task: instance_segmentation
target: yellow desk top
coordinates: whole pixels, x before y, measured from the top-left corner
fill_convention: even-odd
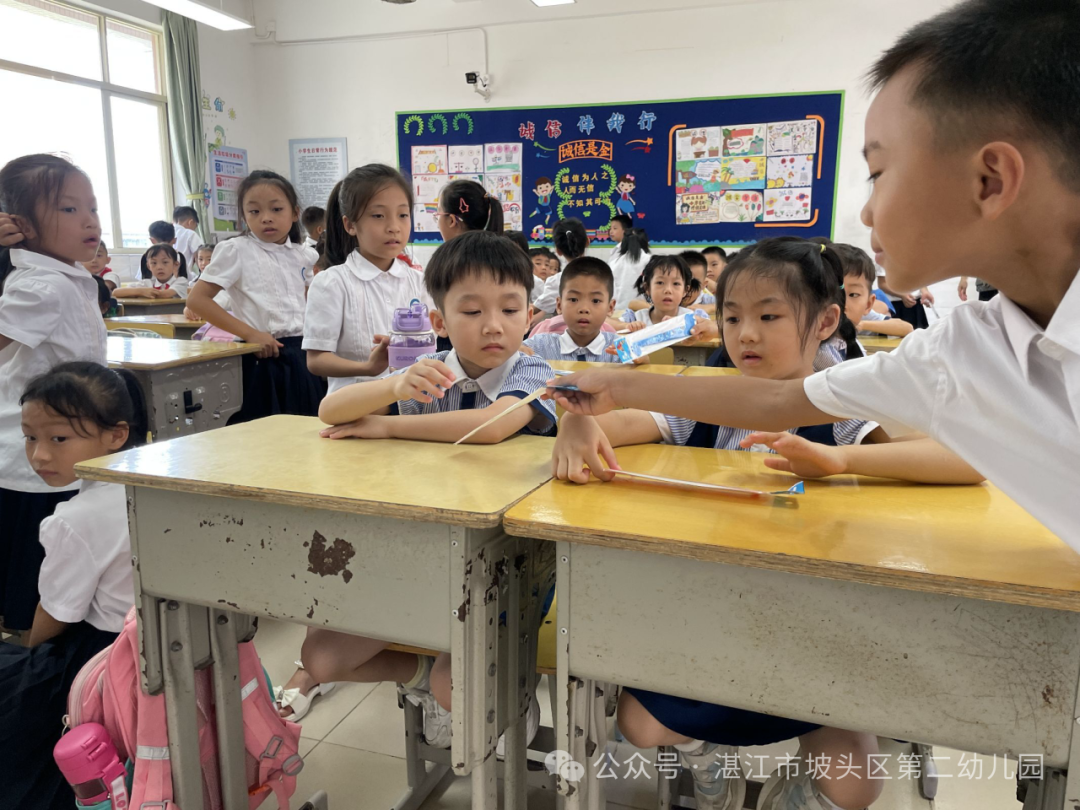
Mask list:
[[[895,337],[881,336],[879,337],[858,337],[859,342],[871,353],[878,351],[891,351],[899,347],[903,338]]]
[[[685,342],[676,345],[676,348],[680,347],[701,348],[717,349],[722,345],[722,341],[720,338],[708,339],[710,340]]]
[[[110,367],[121,367],[133,370],[157,370],[186,365],[211,359],[217,359],[259,352],[259,344],[224,343],[166,339],[109,337],[107,345],[107,359]]]
[[[107,319],[107,323],[119,326],[136,326],[149,323],[156,324],[164,324],[186,328],[198,328],[206,324],[204,320],[190,320],[182,314],[162,314],[155,315],[121,316]]]
[[[721,376],[734,376],[741,375],[737,368],[728,368],[700,366],[687,366],[681,376],[688,377]]]
[[[796,510],[732,501],[711,493],[617,479],[609,484],[595,481],[585,486],[551,481],[508,512],[504,524],[511,535],[607,546],[913,590],[1080,612],[1080,556],[1042,526],[994,486],[925,486],[843,475],[824,481],[807,481]],[[772,491],[787,489],[797,479],[763,467],[764,454],[652,445],[617,449],[620,466],[630,471]]]
[[[640,365],[616,363],[598,363],[574,361],[548,361],[554,369],[562,371],[570,371],[575,373],[595,368],[621,370],[631,369],[643,373],[659,374],[670,376],[677,376],[687,367],[679,365],[654,364],[650,363]]]
[[[393,440],[328,440],[318,436],[324,425],[315,418],[281,415],[152,444],[78,465],[79,477],[137,486],[306,507],[482,528],[498,527],[505,510],[549,479],[553,439],[520,435],[496,445],[461,445]]]

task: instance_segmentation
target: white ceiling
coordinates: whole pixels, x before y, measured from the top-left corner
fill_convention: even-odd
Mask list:
[[[255,0],[255,15],[259,30],[264,30],[270,21],[274,21],[279,41],[388,34],[456,28],[567,20],[567,36],[581,39],[583,44],[596,44],[596,28],[586,30],[571,26],[569,22],[590,20],[590,27],[608,17],[647,12],[672,11],[764,2],[760,0],[620,0],[578,0],[574,4],[542,8],[536,6],[529,0],[418,0],[408,5],[397,5],[377,0]],[[801,0],[770,0],[774,2],[797,2]],[[618,48],[620,43],[610,43],[610,47]]]

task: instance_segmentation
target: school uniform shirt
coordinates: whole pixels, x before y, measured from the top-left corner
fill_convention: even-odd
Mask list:
[[[317,241],[310,236],[306,236],[304,242],[304,246],[313,248],[317,245]]]
[[[390,335],[394,309],[408,307],[413,300],[418,300],[433,310],[434,304],[424,286],[422,275],[397,259],[385,273],[355,250],[344,264],[328,268],[316,276],[310,285],[304,322],[302,348],[306,350],[327,351],[352,361],[366,361],[371,353],[375,334]],[[354,382],[376,379],[372,377],[329,377],[328,388],[331,393]]]
[[[125,487],[121,485],[94,481],[81,481],[79,492],[74,498],[57,506],[54,514],[41,522],[38,537],[45,550],[45,559],[40,570],[38,586],[42,608],[59,621],[71,624],[85,621],[101,631],[118,632],[123,628],[125,616],[134,604],[134,595]]]
[[[837,446],[859,444],[879,425],[875,422],[856,419],[851,419],[829,425],[790,429],[785,432],[804,436],[812,441]],[[659,413],[650,413],[661,432],[663,444],[688,445],[700,424],[692,420]],[[712,443],[714,449],[723,450],[773,452],[767,445],[753,445],[749,448],[740,447],[740,442],[757,431],[721,426],[712,428],[717,433]],[[701,436],[700,431],[694,439]],[[699,446],[696,441],[692,446]]]
[[[614,296],[617,311],[625,309],[631,301],[642,297],[636,289],[636,284],[649,261],[652,257],[650,253],[642,251],[637,262],[632,261],[629,254],[622,255],[614,254],[610,264],[614,280]]]
[[[541,291],[532,302],[535,308],[547,313],[554,313],[556,309],[556,305],[560,287],[562,270],[546,280]]]
[[[847,342],[838,335],[834,335],[830,338],[821,342],[813,363],[813,370],[817,372],[841,363],[847,360]]]
[[[556,375],[545,359],[517,352],[501,365],[486,372],[476,379],[469,378],[457,358],[456,349],[423,356],[419,359],[430,358],[441,361],[454,373],[455,381],[442,398],[433,398],[432,403],[421,403],[413,399],[400,400],[391,407],[391,413],[402,415],[423,415],[461,410],[486,408],[501,397],[508,396],[524,398],[543,386]],[[550,422],[538,430],[526,426],[521,432],[545,435],[553,431],[556,421],[555,405],[553,401],[538,399],[529,404],[535,412],[543,415]],[[393,373],[405,373],[406,368]]]
[[[889,316],[872,309],[860,320],[867,321],[879,321],[888,320]],[[858,334],[861,336],[865,336],[878,335],[879,333],[869,330],[859,330]]]
[[[201,238],[196,231],[186,228],[178,224],[174,224],[175,242],[174,246],[177,251],[184,255],[187,267],[190,269],[195,263],[196,252],[202,243]]]
[[[592,362],[619,362],[618,356],[606,353],[606,349],[618,340],[620,336],[613,332],[600,331],[594,340],[585,346],[579,346],[573,339],[569,331],[560,333],[542,333],[527,339],[524,343],[540,357],[546,360],[554,360]]]
[[[305,288],[310,283],[317,254],[312,249],[290,241],[280,244],[263,242],[251,233],[221,242],[216,248],[212,258],[201,278],[228,291],[233,314],[241,321],[276,338],[299,336],[304,332]]]
[[[60,490],[46,484],[33,471],[25,455],[19,400],[28,382],[61,362],[85,360],[106,364],[106,329],[98,304],[98,287],[92,276],[83,269],[34,252],[14,248],[10,254],[14,269],[6,279],[0,299],[0,333],[14,341],[0,352],[0,488],[24,492],[55,492]]]
[[[693,306],[704,305],[716,305],[716,299],[715,295],[704,290],[695,301]]]
[[[627,310],[621,317],[622,321],[628,323],[640,322],[648,326],[654,325],[651,319],[652,306],[638,310]],[[680,306],[675,318],[693,312],[688,308]]]
[[[171,290],[176,292],[178,298],[183,299],[187,298],[189,279],[176,275],[164,283],[155,278],[146,279],[142,279],[133,286],[144,288],[151,288],[157,290]]]
[[[929,328],[905,336],[898,349],[843,363],[805,380],[805,393],[817,408],[835,416],[875,419],[893,436],[921,430],[959,455],[1073,548],[1080,551],[1080,516],[1075,499],[1080,489],[1080,323],[1080,277],[1078,273],[1045,330],[1034,322],[1015,303],[1001,295],[988,302],[969,302]]]
[[[120,288],[122,284],[119,274],[114,271],[110,268],[106,267],[96,275],[106,282],[110,282],[114,284],[116,288]]]

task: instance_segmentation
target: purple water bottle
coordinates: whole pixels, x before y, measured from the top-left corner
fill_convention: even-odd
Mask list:
[[[388,351],[388,362],[390,371],[405,368],[413,364],[422,355],[435,353],[436,349],[436,336],[431,326],[427,306],[414,299],[408,308],[397,308],[394,313]]]

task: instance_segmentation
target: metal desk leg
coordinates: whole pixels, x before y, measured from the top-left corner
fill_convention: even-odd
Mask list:
[[[531,635],[528,622],[534,611],[530,610],[529,575],[531,568],[527,562],[526,541],[514,541],[511,550],[511,558],[505,562],[508,582],[507,616],[505,670],[502,685],[506,696],[507,716],[504,780],[505,810],[525,810],[527,793],[527,725],[526,716],[531,698],[531,690],[528,686],[533,680],[528,670]]]
[[[554,716],[556,731],[556,750],[562,752],[561,759],[557,761],[556,785],[563,810],[580,810],[580,781],[567,778],[577,775],[574,763],[564,759],[567,755],[578,763],[585,764],[575,758],[576,720],[574,709],[577,704],[581,683],[570,676],[569,668],[570,567],[569,563],[570,543],[559,541],[556,545],[556,567],[558,587],[557,612],[557,662],[555,683],[549,687],[555,689],[557,710]]]
[[[237,615],[226,611],[210,610],[210,638],[213,661],[213,682],[221,791],[225,810],[247,810],[249,803],[245,774],[246,755],[241,691],[236,623],[230,621]]]
[[[391,810],[417,810],[430,794],[435,787],[451,769],[448,765],[433,763],[429,769],[420,749],[420,743],[423,733],[423,709],[408,700],[401,700],[404,709],[406,738],[405,742],[408,790],[395,804]]]
[[[163,629],[161,657],[164,663],[163,670],[167,721],[169,732],[169,753],[173,778],[174,801],[186,810],[203,810],[203,792],[197,722],[195,668],[209,660],[209,642],[208,609],[170,600],[160,604],[160,622]]]

